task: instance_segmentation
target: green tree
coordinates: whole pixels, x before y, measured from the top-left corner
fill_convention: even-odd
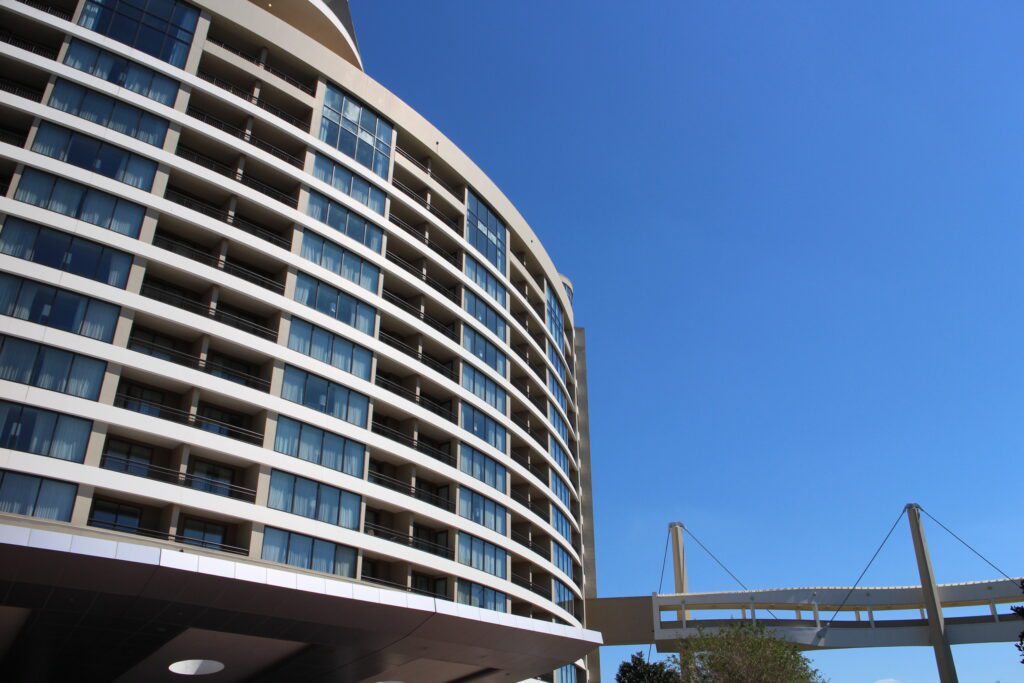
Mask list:
[[[662,662],[647,662],[642,652],[638,652],[632,655],[630,661],[621,663],[615,678],[616,683],[679,683],[679,675],[671,663]]]
[[[1019,635],[1018,643],[1015,646],[1018,650],[1021,656],[1021,663],[1024,664],[1024,631],[1023,629]],[[1020,605],[1016,606],[1012,606],[1011,610],[1022,619],[1024,619],[1024,605]],[[1024,580],[1021,580],[1020,585],[1023,592],[1024,590]]]
[[[760,624],[738,623],[713,633],[699,631],[698,635],[685,639],[680,644],[680,655],[674,658],[673,666],[682,672],[680,679],[685,683],[824,683],[824,679],[794,644],[773,636]]]

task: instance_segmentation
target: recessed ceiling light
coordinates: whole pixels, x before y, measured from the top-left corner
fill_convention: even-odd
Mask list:
[[[173,673],[181,675],[193,676],[197,676],[213,674],[221,671],[226,667],[223,663],[215,660],[201,659],[180,660],[169,665],[168,669]]]

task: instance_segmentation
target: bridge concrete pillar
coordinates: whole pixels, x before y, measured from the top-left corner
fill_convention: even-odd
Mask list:
[[[688,580],[685,559],[684,534],[684,525],[680,522],[672,522],[669,526],[672,541],[673,555],[674,583],[675,593],[680,594],[688,593]],[[680,620],[684,621],[689,618],[689,614],[684,613],[685,611],[681,609]]]
[[[927,545],[921,521],[919,505],[911,503],[906,506],[921,582],[922,594],[928,617],[929,634],[934,653],[941,683],[958,683],[958,678],[949,642],[945,628],[943,615]]]

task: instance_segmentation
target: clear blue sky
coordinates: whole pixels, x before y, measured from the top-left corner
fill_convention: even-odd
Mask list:
[[[852,584],[906,501],[918,501],[1010,574],[1024,574],[1020,492],[1024,404],[1024,4],[1007,2],[677,2],[352,0],[366,71],[431,120],[483,168],[523,212],[558,266],[576,282],[576,322],[587,328],[599,591],[604,596],[646,594],[656,588],[668,521],[683,520],[750,587]],[[930,649],[829,652],[813,658],[834,683],[936,681]],[[964,682],[1024,681],[1011,644],[954,648]],[[996,573],[934,526],[927,526],[938,578],[946,582],[995,577]],[[864,584],[918,583],[906,524],[902,523]],[[688,554],[692,590],[732,589],[728,577],[694,547]],[[603,649],[605,682],[630,649]]]

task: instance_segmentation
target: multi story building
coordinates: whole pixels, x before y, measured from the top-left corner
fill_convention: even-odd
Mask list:
[[[573,326],[572,291],[524,219],[481,170],[426,120],[364,73],[347,4],[340,0],[0,0],[0,559],[0,675],[7,680],[156,680],[217,671],[215,680],[460,681],[587,681],[585,658],[601,638],[585,628],[584,599],[594,588],[583,334]]]

